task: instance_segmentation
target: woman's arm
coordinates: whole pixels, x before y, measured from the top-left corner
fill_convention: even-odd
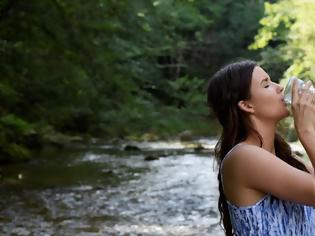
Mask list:
[[[314,171],[315,165],[315,130],[313,131],[305,131],[300,134],[299,133],[299,138],[310,160],[312,164]],[[315,117],[314,118],[315,120]]]
[[[269,193],[281,199],[312,206],[315,207],[315,178],[310,174],[291,166],[271,153],[259,147],[252,145],[242,145],[232,152],[230,157],[226,161],[224,165],[228,170],[233,178],[237,178],[246,188],[253,189],[266,193]]]
[[[299,91],[296,81],[294,79],[293,83],[292,98],[292,113],[294,120],[294,125],[298,136],[305,150],[306,151],[314,169],[315,169],[315,94],[308,89],[313,86],[311,81],[307,82],[304,91]]]

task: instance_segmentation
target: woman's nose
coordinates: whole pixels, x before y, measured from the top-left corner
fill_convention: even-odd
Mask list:
[[[277,84],[277,91],[278,93],[282,93],[282,92],[284,89],[284,87],[279,84]]]

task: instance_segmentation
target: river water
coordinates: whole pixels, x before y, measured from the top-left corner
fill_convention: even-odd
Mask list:
[[[80,145],[62,150],[46,149],[40,152],[31,162],[6,166],[2,166],[0,170],[0,235],[32,235],[39,236],[58,235],[62,236],[73,235],[89,236],[108,235],[176,235],[180,236],[205,235],[222,236],[223,232],[219,225],[219,214],[217,208],[218,195],[215,165],[210,149],[214,146],[215,140],[201,139],[197,142],[207,149],[194,149],[194,145],[183,144],[179,142],[157,142],[133,143],[129,151],[124,150],[126,143],[111,145],[100,143],[88,146]],[[134,149],[135,145],[141,149]],[[154,159],[149,161],[144,159]]]

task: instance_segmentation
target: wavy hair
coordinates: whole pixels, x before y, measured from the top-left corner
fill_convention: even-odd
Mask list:
[[[262,137],[257,130],[256,131],[249,119],[248,115],[238,107],[238,101],[250,99],[250,92],[253,70],[258,65],[256,62],[249,60],[245,60],[227,65],[214,74],[212,78],[209,80],[207,98],[208,106],[213,112],[222,127],[222,132],[218,142],[215,147],[215,156],[218,166],[220,166],[223,159],[230,149],[237,144],[245,140],[249,133],[252,132],[256,134],[260,141],[260,146],[262,147],[263,141]],[[228,209],[227,200],[223,190],[220,167],[219,169],[217,178],[219,183],[219,195],[218,208],[221,216],[220,223],[224,230],[227,236],[231,236],[235,235],[232,227]],[[275,135],[275,152],[278,157],[290,165],[306,172],[308,172],[304,164],[292,157],[292,151],[288,143],[278,134]]]

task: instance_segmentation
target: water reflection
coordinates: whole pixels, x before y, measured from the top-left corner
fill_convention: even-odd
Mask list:
[[[213,170],[213,160],[208,152],[198,153],[178,148],[169,155],[164,155],[166,150],[170,150],[172,145],[163,144],[163,148],[156,143],[142,144],[142,151],[124,152],[121,147],[116,149],[107,145],[108,148],[97,147],[68,150],[61,153],[53,151],[46,153],[39,159],[30,163],[7,167],[1,171],[2,179],[2,186],[0,190],[0,235],[149,235],[224,235],[218,223],[216,174]],[[147,153],[157,155],[164,153],[162,158],[152,161],[143,161]],[[18,174],[22,174],[23,178],[18,178]]]

